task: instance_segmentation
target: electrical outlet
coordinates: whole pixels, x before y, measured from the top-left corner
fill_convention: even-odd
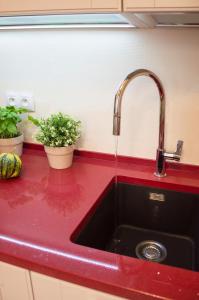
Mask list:
[[[35,104],[33,99],[33,95],[31,93],[21,92],[7,92],[6,95],[6,103],[4,103],[8,106],[22,107],[27,109],[28,111],[33,112],[35,111]]]
[[[6,95],[6,103],[4,103],[8,106],[13,106],[18,107],[20,106],[19,101],[19,97],[18,93],[12,92],[7,92]]]
[[[19,106],[27,109],[28,111],[33,112],[35,111],[35,104],[33,99],[33,95],[29,93],[21,93],[19,97]]]

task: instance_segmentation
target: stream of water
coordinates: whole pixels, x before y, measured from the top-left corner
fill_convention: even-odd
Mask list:
[[[118,207],[118,203],[117,199],[118,195],[118,174],[119,176],[118,171],[118,150],[119,136],[115,136],[115,151],[114,156],[115,154],[114,167],[114,173],[115,179],[114,177],[115,184],[114,201],[115,205],[114,203],[115,208],[114,206],[115,212],[115,225],[116,227],[119,223],[118,214],[117,215]]]
[[[116,187],[117,189],[118,177],[118,147],[119,137],[117,136],[115,136],[115,151],[114,156],[115,154],[115,159],[114,164],[115,170],[114,174],[115,172],[115,181]]]

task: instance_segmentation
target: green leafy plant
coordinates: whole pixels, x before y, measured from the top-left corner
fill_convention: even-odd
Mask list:
[[[21,135],[21,134],[17,126],[17,124],[21,122],[21,118],[20,115],[26,112],[27,112],[27,110],[23,108],[17,108],[13,106],[7,106],[5,107],[0,107],[0,137],[1,139],[12,138],[16,137]]]
[[[68,115],[63,114],[59,112],[59,113],[51,115],[49,118],[45,119],[38,119],[34,118],[31,116],[28,117],[29,120],[40,129],[36,137],[37,140],[46,146],[55,147],[60,147],[69,146],[75,144],[75,143],[80,136],[80,126],[81,122],[80,121],[76,121],[71,117]]]

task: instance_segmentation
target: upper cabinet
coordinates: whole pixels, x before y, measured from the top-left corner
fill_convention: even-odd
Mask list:
[[[91,1],[92,9],[100,10],[111,11],[120,11],[121,13],[122,5],[122,0],[93,0]]]
[[[123,3],[124,11],[174,11],[199,11],[199,0],[123,0]]]
[[[155,0],[155,5],[156,7],[169,8],[190,8],[199,7],[199,0],[168,0]]]
[[[199,0],[14,0],[10,1],[6,0],[0,0],[0,16],[19,15],[55,14],[64,13],[89,13],[118,12],[128,12],[147,11],[151,12],[160,11],[199,11]]]
[[[124,7],[124,11],[128,11],[136,8],[140,8],[144,9],[149,8],[154,8],[155,6],[155,0],[123,0]]]
[[[14,0],[10,1],[6,0],[0,0],[0,15],[11,15],[28,14],[41,13],[39,14],[45,13],[78,12],[104,12],[102,11],[109,12],[121,12],[122,5],[121,4],[122,0],[64,0]]]

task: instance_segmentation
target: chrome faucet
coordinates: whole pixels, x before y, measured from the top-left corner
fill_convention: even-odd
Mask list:
[[[166,160],[172,160],[179,161],[181,157],[182,149],[183,145],[183,141],[178,141],[176,151],[171,153],[164,150],[164,141],[165,119],[165,95],[163,87],[161,82],[157,76],[152,72],[148,70],[144,69],[139,69],[129,74],[120,86],[115,96],[114,108],[113,125],[113,135],[119,136],[120,134],[121,112],[121,108],[123,96],[126,88],[130,82],[134,79],[139,76],[147,76],[153,79],[158,89],[160,98],[160,106],[159,129],[159,144],[157,149],[156,160],[156,169],[154,175],[158,177],[165,177],[166,175],[165,169],[166,165]]]

